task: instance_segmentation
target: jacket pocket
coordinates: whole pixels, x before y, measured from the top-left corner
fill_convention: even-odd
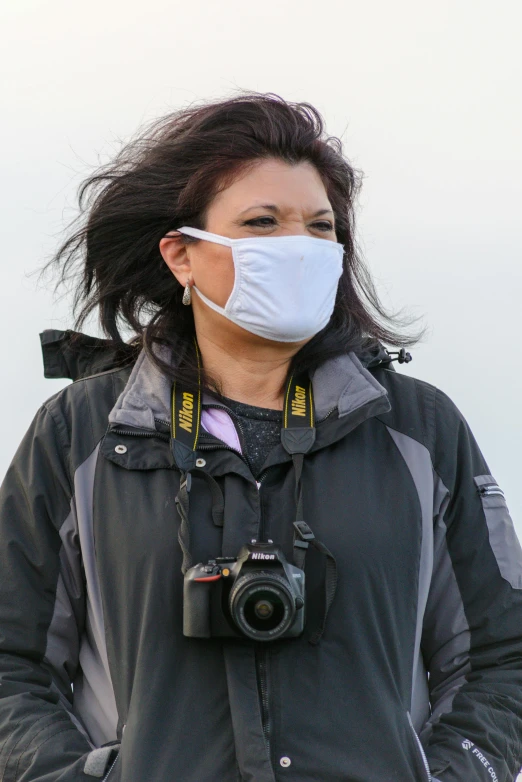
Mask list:
[[[490,546],[493,552],[502,577],[515,589],[522,589],[522,549],[513,525],[502,489],[491,475],[484,475],[473,478],[480,497],[488,529]]]
[[[425,754],[424,749],[413,725],[410,713],[407,711],[408,728],[411,736],[414,749],[418,763],[418,772],[424,776],[418,778],[424,780],[427,782],[432,782],[432,777],[427,758]]]

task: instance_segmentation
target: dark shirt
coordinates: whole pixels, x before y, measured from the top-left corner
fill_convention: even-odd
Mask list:
[[[244,448],[245,454],[254,475],[257,478],[270,450],[281,441],[282,411],[254,406],[223,397],[223,402],[231,410],[239,424],[240,434],[240,439]]]

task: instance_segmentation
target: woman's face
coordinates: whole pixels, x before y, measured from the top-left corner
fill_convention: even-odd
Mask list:
[[[231,238],[263,236],[305,235],[323,238],[327,241],[337,241],[333,212],[323,183],[315,167],[307,162],[292,165],[277,159],[266,159],[255,164],[229,186],[217,194],[207,210],[205,230]],[[175,240],[163,239],[159,247],[168,266],[184,287],[188,278],[213,302],[224,308],[231,293],[234,282],[234,268],[231,248],[203,240],[185,245],[180,238]],[[193,294],[192,303],[197,324],[203,318],[207,321],[215,321],[216,327],[224,327],[223,318]],[[227,328],[244,330],[230,323]]]

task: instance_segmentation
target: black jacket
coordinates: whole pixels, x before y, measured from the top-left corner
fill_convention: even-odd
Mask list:
[[[168,782],[342,782],[423,782],[432,776],[443,782],[512,782],[522,763],[522,555],[502,492],[493,479],[464,419],[449,399],[431,385],[392,371],[385,351],[359,359],[352,353],[324,364],[313,376],[318,435],[303,467],[304,515],[317,537],[336,555],[338,587],[320,643],[312,645],[307,636],[260,645],[234,640],[185,638],[182,632],[183,582],[175,500],[181,483],[169,442],[169,384],[144,355],[130,347],[114,352],[106,343],[84,340],[79,364],[66,333],[43,333],[46,375],[82,377],[95,365],[99,373],[79,379],[43,403],[22,442],[3,483],[0,500],[0,782]],[[290,561],[295,507],[293,462],[280,444],[269,453],[259,488],[242,456],[202,431],[199,452],[205,463],[193,476],[190,511],[194,563],[216,556],[235,556],[244,543],[261,535],[280,543]],[[314,550],[306,564],[310,617],[322,588],[323,556]],[[210,482],[201,472],[213,476],[225,498],[223,525],[214,523]]]

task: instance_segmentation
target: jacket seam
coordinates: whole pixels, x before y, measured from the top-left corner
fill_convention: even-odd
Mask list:
[[[22,750],[19,756],[16,767],[14,777],[15,782],[16,782],[18,775],[19,766],[22,759],[31,749],[31,745],[37,737],[39,735],[50,727],[47,725],[43,727],[32,737],[28,747],[24,750]],[[66,719],[69,721],[68,715],[60,716],[55,720],[51,724],[62,722]],[[32,752],[33,756],[38,749],[42,745],[38,745]],[[63,732],[62,730],[54,733],[48,738],[51,738],[59,733]]]
[[[434,450],[437,446],[438,439],[437,426],[437,405],[438,389],[435,389],[434,400]],[[442,476],[441,479],[442,481]]]
[[[71,500],[74,493],[73,489],[74,481],[71,460],[71,452],[69,447],[64,443],[57,420],[54,414],[48,405],[44,403],[43,408],[49,415],[52,421],[57,437],[60,442],[62,453],[66,463],[66,469],[69,480],[69,485],[71,489]]]
[[[444,487],[447,490],[449,499],[451,499],[453,495],[452,491],[448,487],[436,467],[434,456],[424,441],[408,433],[402,431],[402,429],[385,422],[378,417],[375,419],[378,420],[381,425],[413,440],[427,449],[430,456],[430,460],[433,471]]]
[[[406,432],[401,428],[396,425],[395,426],[389,423],[384,421],[378,416],[376,416],[376,420],[383,426],[387,429],[390,429],[402,435],[411,439],[424,447],[429,451],[429,449],[423,439],[416,437],[412,434]],[[430,452],[430,458],[433,466],[433,458]],[[400,453],[399,449],[396,450]]]
[[[418,414],[422,425],[425,439],[425,445],[432,454],[433,450],[432,462],[433,464],[435,454],[437,435],[436,401],[437,387],[422,383],[414,378]],[[426,393],[427,389],[434,392],[431,394]]]
[[[115,367],[101,372],[81,377],[71,381],[70,385],[74,385],[99,377],[111,374],[112,375],[116,374],[127,368],[132,366],[136,362],[135,361],[129,362],[119,367]]]
[[[422,499],[411,469],[401,450],[390,433],[391,430],[405,437],[408,437],[426,449],[430,459],[430,463],[433,471],[433,461],[430,451],[424,443],[385,423],[387,435],[392,442],[395,450],[405,466],[407,470],[413,485],[421,526],[421,542],[420,542],[416,589],[415,588],[416,600],[416,617],[414,632],[412,651],[412,657],[410,662],[409,669],[411,671],[412,685],[409,697],[410,709],[413,698],[415,672],[416,666],[416,637],[417,629],[419,626],[420,637],[419,652],[422,656],[422,637],[424,629],[424,624],[425,612],[427,601],[421,618],[420,627],[417,623],[418,619],[418,609],[420,598],[420,590],[422,566],[422,558],[424,527],[423,510],[423,504]],[[431,504],[432,509],[431,516],[433,521],[433,498]],[[430,588],[433,575],[431,573],[430,580]]]
[[[95,437],[90,401],[89,397],[89,394],[86,386],[84,386],[84,390],[87,406],[89,417],[90,426],[91,430],[92,440],[94,443]]]
[[[45,714],[40,717],[29,725],[12,747],[6,760],[3,773],[2,774],[2,782],[5,778],[5,773],[8,769],[9,762],[15,750],[27,735],[31,727],[33,727],[39,722],[46,719],[50,720],[49,724],[56,722],[63,721],[63,719],[68,718],[64,711],[64,715],[58,714],[56,718],[54,714]],[[8,737],[2,746],[1,750],[2,752],[7,743]],[[45,727],[38,731],[37,735],[43,730],[45,730]],[[18,768],[18,762],[17,764],[16,773]],[[16,774],[15,775],[15,781],[16,779]]]
[[[57,736],[61,734],[69,731],[72,729],[76,730],[74,725],[71,723],[69,726],[48,736],[45,741],[40,744],[36,747],[32,753],[31,758],[29,762],[31,762],[33,758],[37,751],[49,741],[53,739]],[[21,756],[19,760],[27,753],[25,752]],[[16,775],[14,781],[17,782]],[[18,771],[18,764],[17,769]]]
[[[113,398],[117,399],[116,388],[115,382],[114,379],[114,373],[110,373],[110,376],[113,393]]]

